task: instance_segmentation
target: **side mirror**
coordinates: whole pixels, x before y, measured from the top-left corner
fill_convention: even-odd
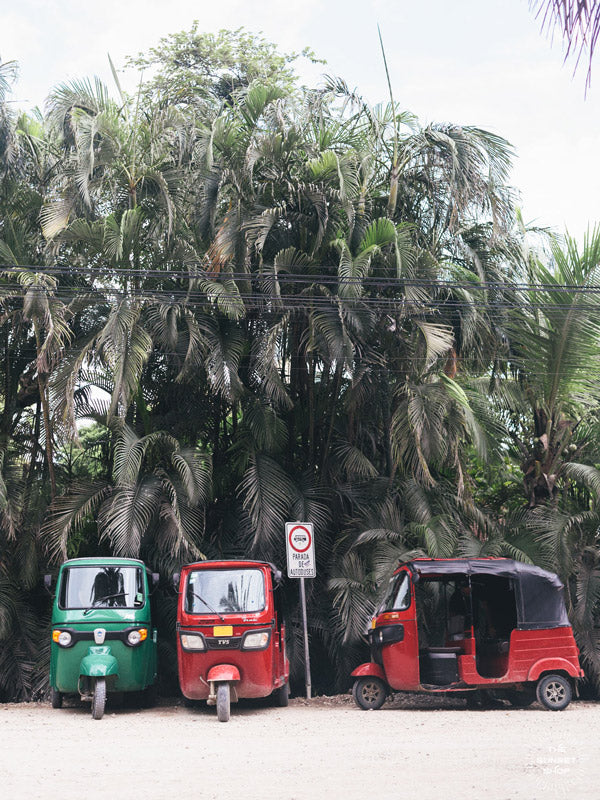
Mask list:
[[[282,574],[281,570],[277,569],[275,569],[273,575],[274,581],[276,588],[279,587],[282,582],[283,577]]]
[[[173,587],[176,592],[180,591],[179,590],[180,574],[181,573],[177,572],[173,574],[172,579]]]
[[[45,575],[44,576],[44,586],[46,590],[50,593],[51,593],[52,581],[52,576],[51,574],[47,574]]]
[[[152,584],[152,590],[154,591],[157,587],[159,583],[160,576],[159,573],[153,573],[151,574]]]

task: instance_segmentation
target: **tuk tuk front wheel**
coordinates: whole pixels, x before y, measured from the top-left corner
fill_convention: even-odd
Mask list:
[[[536,691],[538,701],[546,708],[550,710],[557,711],[562,710],[568,706],[572,698],[572,689],[569,680],[563,676],[558,674],[553,674],[544,676],[538,683]]]
[[[216,699],[217,717],[220,722],[227,722],[230,717],[230,687],[228,683],[220,683],[217,688]]]
[[[57,709],[62,708],[63,700],[63,694],[57,690],[53,686],[51,689],[51,700],[52,708]]]
[[[387,692],[385,684],[380,678],[370,676],[358,678],[354,683],[353,688],[353,696],[358,706],[364,710],[377,709],[381,708],[386,698]]]
[[[534,702],[536,698],[534,690],[528,688],[524,690],[507,690],[504,694],[510,705],[515,708],[527,708]]]
[[[106,700],[106,682],[105,678],[97,678],[95,681],[92,699],[92,715],[93,719],[98,720],[102,719],[104,713]]]

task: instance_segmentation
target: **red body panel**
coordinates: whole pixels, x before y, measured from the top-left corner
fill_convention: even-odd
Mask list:
[[[514,631],[511,636],[510,664],[511,672],[519,672],[523,674],[527,668],[527,677],[522,679],[536,680],[543,671],[565,671],[572,677],[582,677],[584,672],[580,669],[578,657],[579,653],[571,627],[564,627],[546,630]],[[546,666],[541,665],[542,660],[546,661]]]
[[[477,672],[475,655],[459,655],[459,676],[466,684],[486,686],[502,683],[509,684],[536,681],[543,673],[554,672],[564,672],[574,678],[584,677],[579,665],[578,652],[571,627],[563,627],[541,630],[514,630],[511,635],[507,666],[497,677],[483,677]]]
[[[399,688],[401,684],[413,689],[419,687],[419,649],[414,588],[411,581],[411,600],[409,608],[403,611],[386,612],[378,616],[375,623],[376,627],[385,625],[402,624],[404,628],[404,640],[382,648],[383,667],[387,677],[387,681],[390,686]]]
[[[207,682],[239,681],[241,679],[239,670],[235,666],[228,664],[219,664],[209,669],[207,676]]]
[[[289,664],[285,650],[285,625],[276,612],[273,594],[273,586],[270,564],[259,562],[236,561],[204,562],[187,565],[181,570],[177,623],[178,631],[177,640],[178,667],[180,688],[185,697],[196,700],[208,699],[210,681],[235,681],[236,698],[256,698],[268,696],[276,689],[287,683],[289,676]],[[223,569],[260,569],[265,579],[265,607],[262,611],[249,613],[225,613],[222,620],[217,614],[190,614],[185,611],[184,590],[189,573],[194,570],[209,569],[214,570]],[[224,625],[232,627],[232,634],[222,638],[231,639],[240,637],[248,631],[267,630],[271,632],[269,643],[264,650],[245,650],[229,647],[199,651],[185,651],[181,644],[180,633],[201,633],[206,638],[213,637],[213,629]]]
[[[384,681],[386,681],[386,676],[382,667],[372,661],[358,666],[351,674],[352,677],[361,677],[368,676],[381,678]]]

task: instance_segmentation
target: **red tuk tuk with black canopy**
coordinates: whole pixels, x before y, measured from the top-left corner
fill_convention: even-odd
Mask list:
[[[494,690],[495,697],[506,698],[513,706],[526,707],[537,698],[544,708],[561,711],[570,703],[575,681],[583,676],[578,657],[579,653],[566,612],[561,581],[555,574],[534,566],[505,558],[419,559],[399,564],[392,578],[384,598],[373,618],[368,635],[373,659],[353,670],[353,695],[360,708],[380,708],[387,695],[395,691],[424,692],[471,692],[475,690]]]

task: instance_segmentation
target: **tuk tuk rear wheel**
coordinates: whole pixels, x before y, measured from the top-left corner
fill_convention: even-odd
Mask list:
[[[98,720],[102,719],[104,713],[106,700],[106,682],[105,678],[97,678],[95,681],[92,699],[92,715],[93,719]]]
[[[156,683],[152,683],[145,688],[145,689],[138,693],[140,707],[145,708],[152,708],[157,704],[158,692]]]
[[[569,680],[563,676],[558,674],[553,674],[544,676],[538,683],[536,691],[538,701],[546,708],[553,711],[557,711],[562,710],[568,706],[572,698],[572,689]]]
[[[274,691],[273,694],[275,705],[279,707],[287,707],[289,703],[289,685],[290,684],[286,683]]]
[[[228,683],[220,683],[217,688],[216,698],[217,716],[219,722],[227,722],[230,717],[230,687]]]
[[[359,707],[365,710],[378,709],[383,705],[387,695],[387,690],[385,684],[380,678],[370,676],[358,678],[354,683],[352,691],[355,701]]]
[[[63,700],[63,694],[52,686],[51,691],[51,700],[52,708],[57,709],[62,708]]]

